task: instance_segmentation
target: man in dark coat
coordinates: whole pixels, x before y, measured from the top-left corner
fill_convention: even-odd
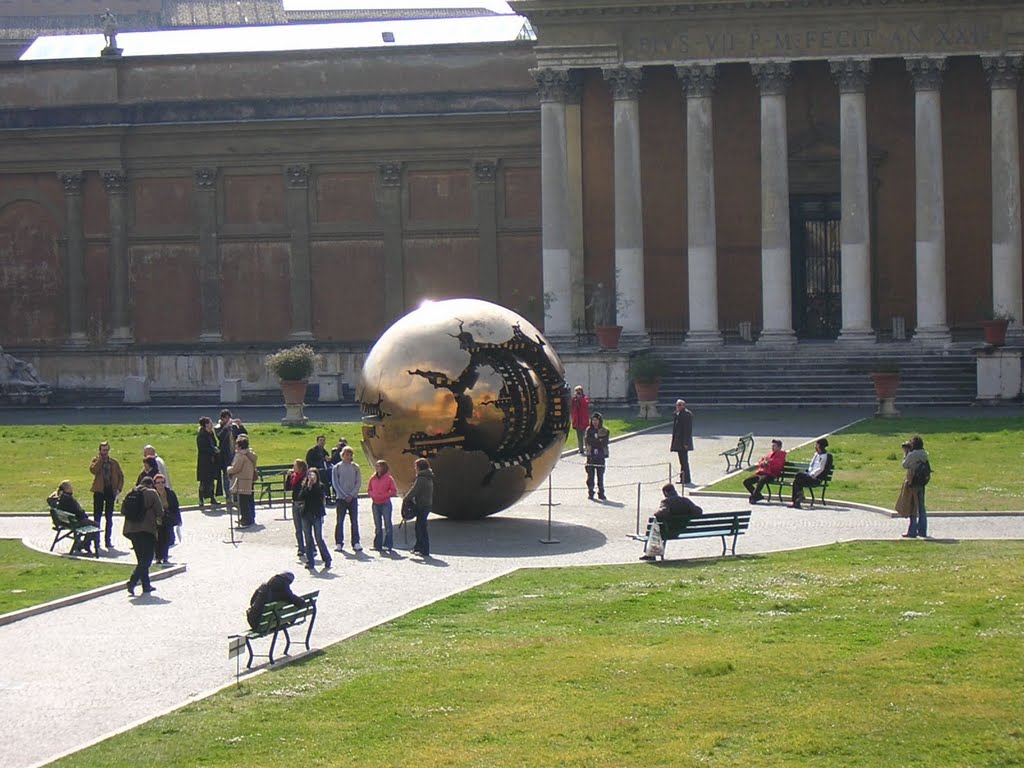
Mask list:
[[[215,429],[221,461],[221,481],[229,512],[234,511],[233,499],[230,490],[230,479],[227,474],[227,469],[233,462],[234,458],[236,441],[238,436],[247,432],[239,419],[233,417],[231,411],[223,408],[219,415],[219,422]]]
[[[296,577],[290,572],[283,572],[272,576],[269,580],[258,587],[252,596],[249,607],[246,613],[248,623],[252,629],[256,629],[266,604],[270,602],[290,602],[297,607],[305,606],[305,601],[291,591],[291,585]]]
[[[663,497],[654,518],[662,527],[664,532],[664,525],[672,520],[682,518],[689,519],[703,514],[703,510],[690,499],[679,495],[674,486],[670,482],[662,487]],[[651,562],[656,559],[655,555],[646,553],[650,538],[650,534],[645,545],[644,553],[639,559]]]
[[[671,446],[670,450],[677,453],[680,465],[680,483],[689,486],[693,485],[688,458],[688,452],[693,450],[693,414],[686,407],[685,400],[679,399],[676,403],[675,412],[673,418],[673,425]]]

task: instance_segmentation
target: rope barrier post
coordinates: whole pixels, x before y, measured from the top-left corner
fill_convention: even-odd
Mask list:
[[[547,519],[547,537],[540,539],[540,543],[549,544],[553,544],[560,543],[558,539],[554,539],[551,534],[552,520],[552,507],[557,505],[552,501],[552,478],[550,474],[548,476],[548,499],[546,505],[548,510]]]
[[[668,466],[668,483],[672,483],[672,476],[673,478],[672,471],[672,464],[670,461],[667,466]]]
[[[638,537],[639,535],[640,525],[640,521],[641,489],[641,483],[637,482],[637,493],[636,516],[636,528],[635,532]]]

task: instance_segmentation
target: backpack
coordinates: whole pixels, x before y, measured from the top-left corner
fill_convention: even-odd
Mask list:
[[[911,483],[912,486],[921,487],[925,486],[929,483],[931,475],[931,469],[929,461],[926,460],[919,464],[914,470]]]
[[[417,515],[417,510],[415,501],[411,498],[404,498],[401,505],[400,515],[403,522],[415,519]]]
[[[138,488],[134,488],[126,494],[122,502],[121,512],[126,521],[139,522],[145,518],[145,502],[143,492]]]
[[[267,583],[263,583],[256,589],[251,597],[250,606],[246,612],[247,620],[251,628],[255,630],[258,626],[270,594],[270,588]]]

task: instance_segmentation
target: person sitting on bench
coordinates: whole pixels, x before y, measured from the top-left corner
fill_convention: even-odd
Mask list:
[[[749,494],[749,502],[753,504],[763,500],[762,490],[769,480],[779,477],[782,473],[785,465],[786,452],[782,450],[782,441],[777,438],[771,441],[772,450],[769,454],[760,459],[755,474],[744,479],[743,483]]]
[[[826,451],[829,444],[827,439],[823,437],[816,440],[815,447],[816,451],[810,462],[806,472],[800,472],[794,477],[792,487],[791,508],[802,509],[801,504],[805,499],[803,491],[807,488],[819,485],[832,464],[832,455]]]
[[[290,588],[295,578],[294,574],[290,572],[283,572],[272,576],[269,580],[258,587],[251,597],[250,606],[247,611],[247,621],[252,629],[257,629],[264,609],[268,602],[289,602],[298,607],[304,606],[305,602],[302,598],[294,594]]]
[[[684,496],[679,495],[673,484],[669,483],[662,487],[663,497],[654,518],[658,523],[667,523],[681,518],[687,520],[703,514],[702,508]],[[644,553],[640,560],[655,560],[655,555],[647,555],[647,544],[650,540],[650,536],[645,543]]]
[[[48,497],[47,502],[51,508],[60,509],[73,515],[79,525],[87,525],[92,522],[73,495],[73,487],[70,480],[64,480],[52,494]],[[90,540],[85,540],[84,549],[79,549],[78,543],[72,546],[71,554],[82,552],[86,553],[90,552]]]

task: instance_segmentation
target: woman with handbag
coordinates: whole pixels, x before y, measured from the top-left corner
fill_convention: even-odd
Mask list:
[[[430,558],[430,549],[427,520],[432,508],[433,488],[433,473],[428,460],[424,458],[419,458],[415,460],[416,479],[412,487],[403,499],[403,504],[410,503],[414,504],[416,513],[415,521],[415,543],[411,554],[418,554],[424,558]]]
[[[316,469],[309,468],[301,485],[299,493],[299,498],[302,504],[301,517],[307,569],[313,569],[315,565],[315,556],[318,547],[326,569],[332,566],[330,551],[325,542],[322,533],[323,521],[325,514],[324,491]]]
[[[302,523],[302,512],[303,504],[300,497],[302,486],[309,466],[303,459],[296,459],[293,463],[293,467],[285,476],[285,489],[291,491],[293,503],[293,524],[297,547],[297,554],[300,559],[306,556]]]

